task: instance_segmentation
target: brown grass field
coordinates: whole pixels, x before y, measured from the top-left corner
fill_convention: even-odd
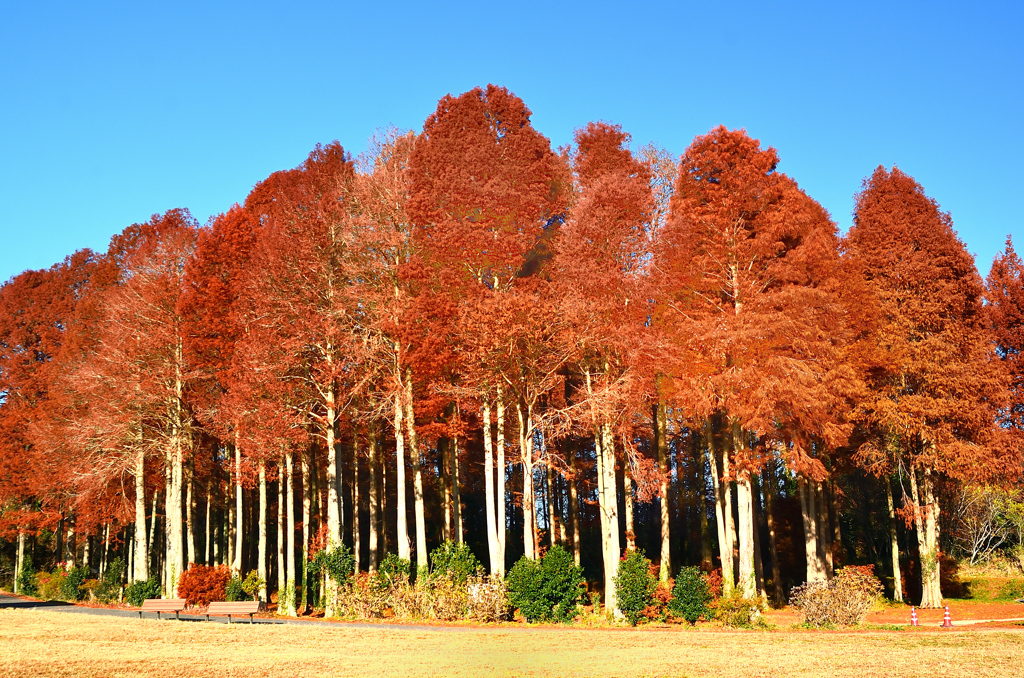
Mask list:
[[[0,610],[0,676],[373,676],[717,676],[1019,676],[1024,674],[1024,628],[884,631],[729,631],[717,629],[651,628],[638,630],[548,629],[502,627],[429,630],[392,627],[369,629],[340,624],[305,626],[192,623],[73,615],[50,611]]]

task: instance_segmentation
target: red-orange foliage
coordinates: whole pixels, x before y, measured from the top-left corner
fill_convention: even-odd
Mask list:
[[[815,439],[835,445],[844,441],[847,431],[840,418],[847,395],[853,388],[852,373],[840,361],[839,347],[846,335],[844,315],[837,293],[838,246],[836,229],[826,212],[788,177],[776,171],[778,156],[773,148],[764,149],[745,133],[720,127],[695,140],[683,156],[670,216],[655,261],[662,293],[659,315],[670,336],[683,348],[674,355],[675,394],[699,417],[719,411],[762,436],[781,434],[792,443],[792,460],[798,470],[821,470],[804,453]]]
[[[879,326],[870,339],[876,352],[866,374],[869,392],[860,403],[865,420],[883,432],[892,445],[864,448],[864,459],[871,465],[895,457],[912,467],[928,467],[954,478],[981,480],[1007,471],[1006,460],[998,451],[993,408],[1005,400],[1004,382],[989,359],[991,343],[983,304],[983,284],[972,259],[952,229],[952,221],[910,176],[897,169],[877,168],[857,197],[854,224],[845,243],[859,276],[866,282],[880,315]]]
[[[226,587],[230,579],[231,574],[228,566],[208,566],[193,564],[181,574],[178,585],[178,595],[187,601],[188,606],[193,607],[207,606],[212,602],[226,600]]]
[[[986,284],[987,309],[994,338],[996,354],[1003,364],[1009,382],[1010,400],[1001,414],[1001,421],[1024,434],[1024,264],[1015,251],[1011,240],[1007,237],[1006,250],[994,259]]]

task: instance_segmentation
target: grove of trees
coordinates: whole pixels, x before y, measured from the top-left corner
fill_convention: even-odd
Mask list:
[[[258,572],[284,612],[295,614],[310,603],[305,562],[317,551],[347,544],[359,570],[374,571],[389,552],[425,569],[428,552],[444,541],[466,542],[491,575],[501,576],[523,555],[536,559],[557,543],[566,549],[610,610],[616,607],[612,578],[625,551],[644,549],[666,580],[687,564],[721,571],[725,591],[782,601],[793,585],[830,578],[845,564],[873,564],[891,596],[938,607],[946,555],[965,551],[954,503],[982,487],[1019,488],[1024,410],[1024,268],[1009,239],[985,281],[938,203],[908,174],[879,166],[857,193],[853,227],[842,237],[828,212],[778,168],[779,154],[741,131],[718,127],[695,139],[679,160],[653,145],[636,150],[620,127],[597,121],[577,130],[572,147],[556,150],[532,125],[526,104],[506,89],[492,85],[442,99],[419,133],[382,130],[357,159],[336,143],[316,147],[302,165],[267,176],[247,196],[202,227],[184,208],[161,213],[114,236],[107,252],[78,251],[47,270],[24,272],[0,286],[0,579],[14,580],[24,565],[69,561],[101,570],[118,554],[128,565],[128,581],[156,578],[169,596],[190,562]]]

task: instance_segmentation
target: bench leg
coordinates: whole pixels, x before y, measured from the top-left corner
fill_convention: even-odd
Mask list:
[[[159,620],[161,619],[160,615],[160,611],[157,611],[156,613],[158,617],[158,621]]]
[[[180,621],[179,612],[177,611],[175,611],[175,614],[176,620]]]
[[[227,614],[229,622],[227,623],[231,624],[232,623],[231,620],[231,615],[229,614]]]
[[[250,618],[250,624],[254,623],[253,622],[253,614],[251,613],[249,614]]]

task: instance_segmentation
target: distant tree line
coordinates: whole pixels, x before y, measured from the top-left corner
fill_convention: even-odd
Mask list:
[[[876,168],[857,194],[853,228],[842,238],[827,212],[777,168],[779,155],[744,133],[720,127],[696,138],[679,160],[653,146],[631,151],[627,134],[614,124],[590,123],[559,153],[531,126],[529,109],[509,91],[493,85],[441,100],[419,134],[383,130],[357,159],[335,143],[317,147],[298,168],[273,173],[239,203],[201,227],[185,209],[171,210],[115,235],[106,254],[81,250],[48,270],[23,272],[0,287],[0,538],[17,570],[28,557],[99,565],[120,553],[132,582],[156,577],[169,596],[189,563],[226,564],[238,572],[257,571],[293,615],[309,602],[305,562],[317,551],[346,543],[360,569],[374,571],[389,552],[425,568],[428,551],[444,541],[466,542],[492,575],[559,543],[615,609],[613,577],[625,549],[644,549],[667,580],[684,564],[722,570],[724,590],[781,600],[793,585],[828,578],[843,564],[874,564],[894,597],[938,606],[943,553],[954,551],[948,505],[966,487],[1017,484],[1021,469],[1023,305],[1022,264],[1009,241],[984,282],[946,212],[900,169]]]

